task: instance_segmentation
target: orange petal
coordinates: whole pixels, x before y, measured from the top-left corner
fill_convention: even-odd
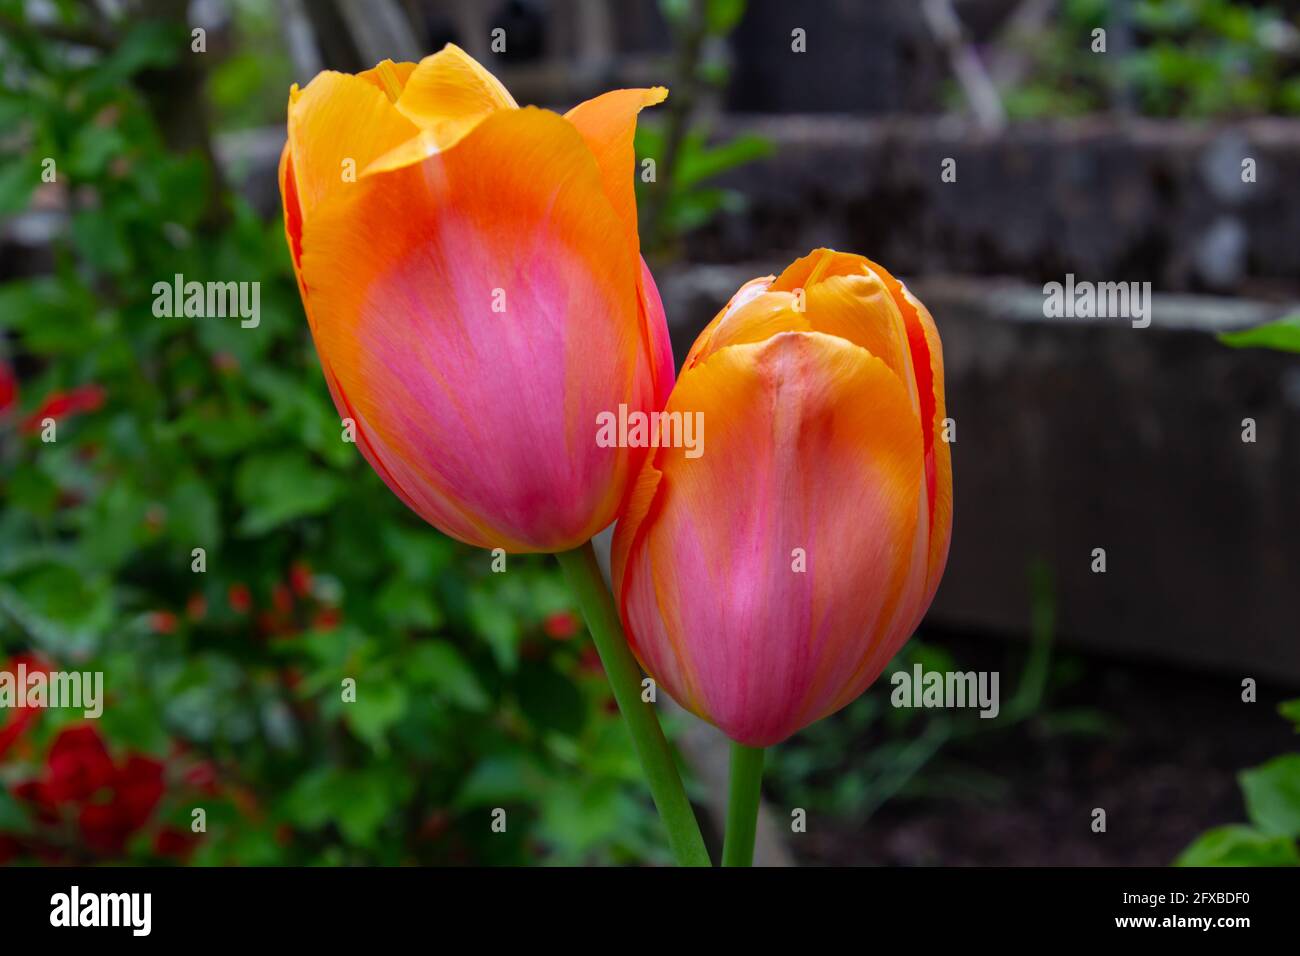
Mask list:
[[[296,275],[300,269],[301,249],[302,219],[301,207],[298,199],[296,182],[293,173],[289,143],[286,141],[280,160],[278,172],[284,216],[284,224],[287,241]]]
[[[614,537],[613,572],[631,645],[649,672],[685,706],[717,724],[734,739],[756,746],[777,742],[855,696],[877,675],[864,662],[887,659],[905,639],[925,582],[924,547],[916,548],[922,480],[919,427],[904,390],[893,372],[858,346],[827,334],[797,332],[723,349],[682,374],[668,404],[669,412],[702,413],[706,428],[702,455],[693,460],[678,448],[660,449],[644,470]],[[793,548],[806,550],[807,574],[791,571]]]
[[[781,331],[815,331],[837,336],[863,347],[893,370],[919,413],[920,405],[904,317],[887,283],[863,257],[821,250],[823,257],[815,253],[792,266],[776,281],[754,279],[743,287],[697,339],[683,367],[690,367],[718,350],[732,345],[761,341]],[[803,262],[808,268],[796,269]]]
[[[302,268],[319,349],[392,479],[426,520],[463,541],[517,551],[559,550],[580,544],[612,521],[645,457],[645,450],[596,446],[596,415],[625,403],[633,409],[651,409],[659,382],[643,340],[645,303],[638,300],[639,258],[622,244],[609,242],[620,222],[605,198],[595,162],[575,129],[557,114],[531,109],[499,111],[483,121],[456,146],[417,165],[362,178],[352,199],[335,203],[304,227]]]
[[[924,434],[931,531],[928,594],[934,595],[945,566],[951,537],[953,505],[951,448],[942,438],[943,423],[946,418],[944,375],[941,341],[934,320],[926,307],[903,285],[882,269],[876,266],[889,283],[897,286],[896,294],[906,320],[920,394],[923,420],[930,423]]]
[[[714,318],[696,338],[683,363],[683,370],[692,366],[698,360],[714,351],[713,340],[719,326],[732,314],[767,291],[775,277],[770,275],[764,277],[757,277],[745,283],[731,298],[725,307],[716,314]]]
[[[304,90],[291,90],[288,126],[288,140],[299,206],[304,221],[308,221],[325,200],[354,190],[360,173],[377,157],[417,134],[417,128],[397,110],[380,88],[373,83],[355,76],[329,71],[317,75]]]
[[[504,109],[517,109],[516,102],[500,81],[460,48],[448,43],[442,50],[423,59],[407,77],[395,104],[397,109],[417,127],[420,132],[376,160],[364,171],[366,175],[411,165],[454,145],[492,113]]]
[[[406,62],[396,62],[386,58],[374,67],[356,74],[358,78],[365,80],[380,89],[391,101],[395,101],[399,96],[411,74],[416,68],[417,64]]]
[[[623,222],[630,241],[637,242],[637,215],[634,186],[636,160],[633,144],[638,114],[643,108],[663,102],[669,91],[662,86],[642,89],[624,89],[611,91],[586,101],[570,110],[565,116],[580,132],[600,167],[606,194]]]
[[[863,264],[868,264],[868,260],[858,254],[838,252],[827,248],[819,248],[794,262],[783,271],[772,284],[771,291],[792,291],[797,288],[806,288],[818,281],[836,276],[864,274]]]

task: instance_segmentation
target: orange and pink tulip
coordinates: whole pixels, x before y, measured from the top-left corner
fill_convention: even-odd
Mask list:
[[[647,460],[613,540],[613,587],[630,644],[645,670],[680,703],[742,744],[758,747],[774,744],[852,701],[870,685],[915,629],[934,596],[946,561],[952,521],[951,451],[940,433],[945,415],[941,343],[929,312],[888,271],[860,256],[817,250],[774,277],[753,280],[742,287],[698,338],[687,358],[666,410],[703,414],[709,437],[705,455],[690,460],[681,448],[660,448]]]
[[[662,88],[612,91],[560,114],[518,106],[498,80],[460,49],[450,46],[416,64],[385,62],[358,75],[323,72],[303,89],[292,89],[280,175],[288,243],[325,378],[341,416],[355,422],[357,444],[376,472],[412,510],[445,533],[471,544],[517,552],[567,550],[582,544],[615,519],[648,452],[642,448],[600,447],[595,440],[596,415],[623,406],[648,413],[662,408],[673,382],[672,358],[660,297],[639,253],[632,140],[639,111],[667,96]]]

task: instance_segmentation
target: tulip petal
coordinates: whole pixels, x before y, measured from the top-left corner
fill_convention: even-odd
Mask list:
[[[890,289],[899,305],[904,319],[918,386],[926,468],[930,535],[929,546],[930,558],[926,605],[936,591],[945,566],[950,543],[953,507],[951,449],[941,436],[946,414],[942,346],[934,320],[926,307],[900,282],[881,266],[869,263]]]
[[[633,143],[638,115],[643,108],[663,102],[669,92],[664,86],[643,89],[623,89],[611,91],[586,101],[570,110],[565,116],[582,135],[600,168],[606,194],[622,220],[627,234],[635,249],[639,248],[637,217],[634,184],[636,162]]]
[[[355,176],[345,178],[345,161],[351,160],[353,173],[358,173],[379,156],[416,135],[418,129],[400,113],[377,86],[356,76],[327,71],[319,74],[304,90],[292,90],[288,113],[288,143],[301,218],[308,221],[325,200],[356,189]]]
[[[365,80],[378,88],[388,96],[390,92],[390,84],[395,83],[400,97],[400,90],[404,88],[410,76],[416,68],[418,64],[407,62],[396,62],[389,59],[385,59],[375,67],[356,74],[358,78]]]
[[[500,110],[517,108],[516,102],[500,81],[460,48],[448,43],[442,50],[425,58],[410,72],[395,103],[396,109],[418,128],[418,133],[379,156],[365,167],[362,175],[370,175],[414,164],[453,146],[488,116]]]
[[[685,368],[705,359],[715,351],[733,345],[762,341],[781,331],[814,331],[834,335],[861,346],[883,361],[895,373],[919,414],[920,403],[904,317],[883,278],[870,269],[861,257],[855,257],[857,272],[844,271],[814,280],[807,288],[775,289],[774,283],[761,293],[736,296],[699,337],[688,356]],[[756,279],[742,288],[757,292]]]
[[[840,252],[826,248],[819,248],[792,263],[771,284],[770,291],[793,291],[797,288],[807,288],[820,281],[837,276],[864,274],[865,258],[857,254]]]
[[[638,256],[641,266],[638,294],[640,306],[643,348],[651,363],[651,369],[655,384],[653,410],[663,409],[675,382],[675,368],[672,345],[663,304],[654,279],[646,263]]]
[[[341,395],[364,421],[376,456],[402,494],[425,519],[466,542],[518,551],[555,551],[580,545],[611,521],[645,455],[644,450],[596,447],[596,416],[625,402],[633,409],[650,409],[661,383],[643,344],[647,312],[655,308],[635,254],[608,241],[621,224],[605,198],[598,169],[585,143],[570,124],[556,114],[530,109],[496,111],[450,149],[414,165],[361,179],[353,196],[304,226],[302,269],[319,350],[329,364]]]
[[[283,207],[286,238],[296,275],[300,267],[301,251],[302,216],[301,206],[298,198],[296,181],[293,174],[290,147],[287,140],[282,150],[278,171],[278,175]]]
[[[409,77],[396,104],[399,110],[420,128],[440,130],[447,136],[457,139],[488,115],[499,110],[517,108],[517,103],[496,77],[459,47],[449,43],[441,50],[421,60]]]
[[[862,348],[840,338],[814,332],[786,332],[761,342],[723,348],[682,374],[668,404],[669,412],[703,412],[707,435],[702,456],[691,460],[678,448],[660,449],[642,473],[614,537],[614,577],[630,642],[643,665],[685,706],[714,723],[735,740],[754,746],[773,744],[843,704],[848,675],[854,675],[854,697],[877,675],[862,668],[864,661],[901,646],[924,580],[924,549],[915,557],[922,484],[920,428],[908,397],[894,372]],[[795,548],[806,554],[806,573],[792,569]]]
[[[713,340],[719,326],[733,314],[747,304],[763,295],[769,288],[775,277],[770,275],[765,277],[758,277],[747,282],[731,297],[727,304],[701,332],[692,345],[683,364],[683,369],[691,367],[699,360],[716,350],[713,345]],[[784,299],[773,300],[772,311],[778,314],[785,314]]]

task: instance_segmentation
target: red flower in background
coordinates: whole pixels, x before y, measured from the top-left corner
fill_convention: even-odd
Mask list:
[[[41,430],[44,419],[51,418],[57,421],[73,415],[97,410],[104,404],[105,390],[97,384],[89,384],[65,391],[57,391],[48,396],[39,408],[26,419],[23,425],[23,431],[28,434],[35,434]]]
[[[84,724],[65,728],[51,745],[43,778],[23,782],[14,788],[15,796],[29,803],[38,822],[52,824],[74,814],[85,848],[104,855],[120,854],[131,836],[145,826],[164,793],[164,764],[142,754],[130,754],[121,765],[114,762],[99,731],[93,725]]]
[[[114,765],[105,745],[97,730],[88,724],[63,729],[52,745],[48,756],[45,783],[50,799],[57,804],[86,801],[113,782]]]
[[[312,576],[310,567],[305,562],[295,561],[290,567],[288,576],[291,589],[298,598],[305,598],[310,594],[312,587]]]
[[[176,615],[172,611],[161,610],[152,612],[148,616],[150,631],[161,634],[171,634],[176,631],[178,620]]]
[[[25,732],[36,720],[41,711],[31,708],[0,709],[0,758],[4,757],[9,750],[16,744]],[[47,672],[50,667],[47,663],[32,655],[16,655],[5,665],[5,671],[16,675],[20,665],[24,665],[28,675],[40,671]]]
[[[250,590],[245,583],[233,583],[228,590],[228,601],[231,608],[236,614],[246,614],[251,607],[252,602]]]
[[[281,615],[287,615],[292,612],[294,605],[293,596],[289,587],[283,583],[277,583],[272,590],[272,600],[273,606],[276,612]]]
[[[312,622],[313,629],[320,631],[331,631],[338,627],[342,620],[342,613],[338,608],[326,606],[321,608],[314,616]]]
[[[557,640],[566,640],[570,638],[577,632],[578,624],[577,618],[571,612],[558,612],[548,615],[543,622],[543,630],[551,638]]]
[[[11,366],[7,361],[0,359],[0,416],[4,414],[16,402],[18,394],[18,385],[17,378]]]
[[[153,845],[154,853],[160,857],[173,858],[183,862],[187,861],[199,841],[198,836],[173,826],[167,826],[160,829],[155,836]]]
[[[107,802],[90,803],[82,806],[78,820],[82,835],[88,847],[105,854],[116,854],[121,852],[130,836],[145,825],[164,793],[163,763],[141,755],[130,755],[123,766],[116,769],[111,780],[111,796]]]

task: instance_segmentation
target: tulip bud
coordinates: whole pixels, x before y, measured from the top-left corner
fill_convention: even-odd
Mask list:
[[[663,100],[665,89],[617,90],[583,103],[565,115],[518,106],[495,77],[451,45],[417,64],[384,63],[356,76],[326,71],[289,97],[288,136],[280,171],[287,240],[322,370],[341,417],[356,424],[356,444],[378,474],[411,509],[445,533],[473,545],[519,552],[570,550],[614,520],[646,455],[645,448],[600,447],[595,440],[597,415],[624,406],[649,413],[662,407],[674,378],[671,351],[659,295],[638,251],[632,137],[640,108]]]
[[[850,702],[867,688],[915,629],[935,594],[947,556],[952,514],[951,455],[939,432],[945,416],[941,343],[930,314],[891,274],[861,256],[818,250],[773,276],[745,284],[695,341],[667,405],[667,412],[702,413],[709,435],[706,454],[693,460],[679,448],[658,448],[646,463],[613,538],[613,585],[629,641],[645,670],[680,703],[742,744],[759,747],[777,743]]]

